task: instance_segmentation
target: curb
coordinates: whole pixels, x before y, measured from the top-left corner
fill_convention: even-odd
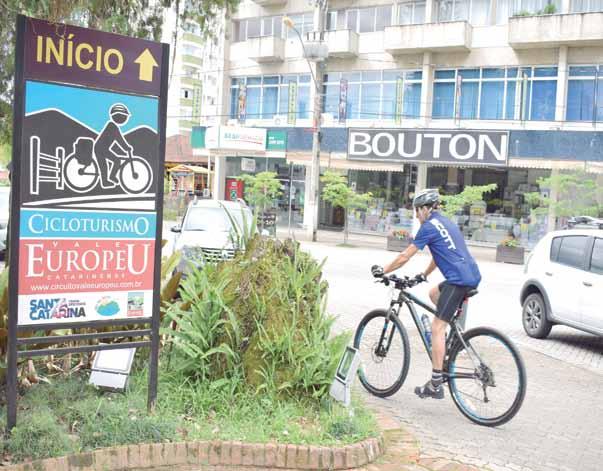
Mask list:
[[[109,448],[78,454],[1,467],[1,471],[114,471],[192,465],[226,468],[230,467],[299,470],[314,470],[319,471],[351,469],[366,466],[384,454],[385,448],[384,436],[380,434],[379,438],[370,438],[356,444],[342,447],[324,447],[269,443],[265,444],[253,444],[231,441],[201,441],[134,445]]]

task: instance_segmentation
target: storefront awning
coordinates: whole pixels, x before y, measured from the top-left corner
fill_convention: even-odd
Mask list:
[[[200,174],[204,174],[206,175],[212,173],[207,168],[199,166],[189,165],[178,165],[171,168],[167,172],[174,173],[183,173]]]
[[[585,171],[589,173],[603,173],[603,162],[581,161],[558,160],[544,159],[533,159],[513,158],[509,160],[509,167],[514,168],[550,169],[567,170],[576,170]]]
[[[382,171],[402,173],[404,168],[403,163],[387,163],[371,161],[365,161],[357,160],[351,161],[344,158],[325,155],[320,155],[321,167],[340,170],[347,170]],[[301,165],[310,166],[312,162],[312,156],[306,153],[293,153],[289,152],[287,155],[287,162],[294,164]]]

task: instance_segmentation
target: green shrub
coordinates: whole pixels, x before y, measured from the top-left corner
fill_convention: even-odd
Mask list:
[[[76,446],[69,436],[66,429],[60,424],[51,410],[47,407],[37,407],[27,413],[20,415],[18,424],[12,431],[6,449],[13,459],[20,461],[27,458],[36,459],[61,456],[76,451]]]
[[[323,397],[327,392],[339,359],[349,338],[347,334],[330,337],[331,329],[334,319],[326,314],[325,303],[327,284],[322,278],[322,265],[300,249],[298,244],[291,241],[281,242],[256,236],[246,244],[246,249],[233,259],[217,266],[207,265],[194,271],[184,282],[181,290],[182,304],[171,309],[167,314],[179,328],[171,333],[175,358],[171,361],[178,372],[198,380],[232,384],[233,379],[242,380],[258,391],[303,396]]]

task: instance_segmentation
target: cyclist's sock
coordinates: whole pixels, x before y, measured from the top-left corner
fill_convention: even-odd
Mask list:
[[[434,389],[437,389],[443,382],[443,378],[442,371],[438,369],[433,369],[432,371],[432,375],[431,382]]]

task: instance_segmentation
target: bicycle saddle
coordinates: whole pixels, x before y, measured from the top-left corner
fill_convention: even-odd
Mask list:
[[[473,289],[469,291],[468,291],[466,295],[466,298],[469,298],[474,296],[479,293],[477,289]]]

